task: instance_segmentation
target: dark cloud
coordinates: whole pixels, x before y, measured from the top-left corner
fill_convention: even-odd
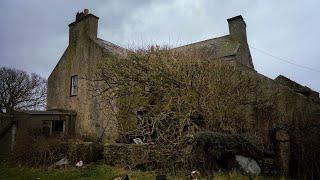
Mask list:
[[[299,1],[285,0],[281,1],[273,0],[268,1],[244,0],[230,0],[226,1],[214,0],[165,0],[147,1],[149,0],[96,1],[92,2],[83,0],[71,1],[57,0],[53,1],[33,0],[2,0],[0,4],[0,15],[2,20],[0,32],[0,61],[2,66],[9,66],[19,68],[31,72],[35,72],[47,77],[59,59],[67,45],[68,37],[68,24],[74,20],[75,13],[85,8],[89,9],[96,15],[100,17],[99,28],[99,37],[126,47],[131,45],[142,46],[155,43],[176,46],[227,34],[228,30],[226,19],[241,13],[247,22],[248,39],[251,46],[262,49],[272,54],[289,60],[295,63],[311,67],[320,70],[320,56],[318,49],[320,26],[318,19],[320,15],[318,8],[320,4],[317,0]],[[319,91],[320,87],[319,72],[314,72],[282,62],[251,49],[255,67],[261,73],[273,78],[281,74]]]

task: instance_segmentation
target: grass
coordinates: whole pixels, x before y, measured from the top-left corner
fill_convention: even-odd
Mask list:
[[[12,167],[4,164],[0,164],[0,179],[6,179],[21,180],[28,179],[53,180],[58,179],[56,180],[73,179],[81,180],[94,179],[103,179],[107,180],[119,175],[123,174],[128,173],[131,179],[141,180],[146,179],[154,179],[156,173],[152,172],[148,172],[132,171],[129,172],[123,169],[111,167],[103,164],[98,164],[85,166],[81,168],[77,168],[57,169],[49,170],[37,168],[23,167]]]
[[[104,164],[95,164],[89,165],[79,168],[70,167],[66,169],[55,169],[49,170],[37,168],[23,167],[16,167],[10,166],[4,163],[0,163],[0,179],[17,180],[27,180],[31,179],[35,180],[39,179],[40,180],[66,180],[71,179],[84,180],[95,179],[102,180],[106,180],[113,179],[113,177],[123,174],[128,174],[131,180],[155,180],[156,173],[152,171],[145,171],[147,172],[139,171],[130,171],[119,168],[112,167]],[[227,180],[231,179],[240,180],[246,180],[250,179],[254,180],[267,179],[271,179],[266,177],[258,176],[251,176],[240,174],[236,172],[230,172],[228,173],[219,173],[215,174],[213,178],[210,179],[219,180]],[[182,175],[178,176],[168,176],[168,179],[180,180],[189,179],[188,175]],[[272,179],[282,179],[284,178],[270,178]],[[209,178],[200,178],[203,179],[209,179]]]

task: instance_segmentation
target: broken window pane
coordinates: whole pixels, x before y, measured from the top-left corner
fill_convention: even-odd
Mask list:
[[[71,96],[77,95],[78,89],[78,76],[76,75],[74,76],[72,76],[71,79]]]

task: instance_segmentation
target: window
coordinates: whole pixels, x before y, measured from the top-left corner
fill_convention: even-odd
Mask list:
[[[64,132],[64,121],[53,121],[52,124],[52,132],[57,133]]]
[[[65,132],[65,121],[63,120],[45,120],[41,123],[43,123],[42,130],[43,134],[47,136],[60,134],[64,134]]]
[[[72,76],[71,79],[71,87],[70,92],[71,96],[73,96],[77,95],[78,91],[78,76],[76,75],[74,76]]]
[[[51,135],[52,131],[52,121],[45,120],[44,122],[43,120],[43,134],[47,136]]]

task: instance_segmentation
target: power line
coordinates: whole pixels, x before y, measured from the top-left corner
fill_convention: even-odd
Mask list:
[[[320,73],[320,70],[316,69],[306,66],[298,64],[295,63],[280,57],[273,55],[272,54],[260,49],[256,48],[252,46],[249,46],[253,49],[261,53],[271,57],[277,60],[279,60],[283,62],[285,62],[292,65],[302,68],[312,71]]]

